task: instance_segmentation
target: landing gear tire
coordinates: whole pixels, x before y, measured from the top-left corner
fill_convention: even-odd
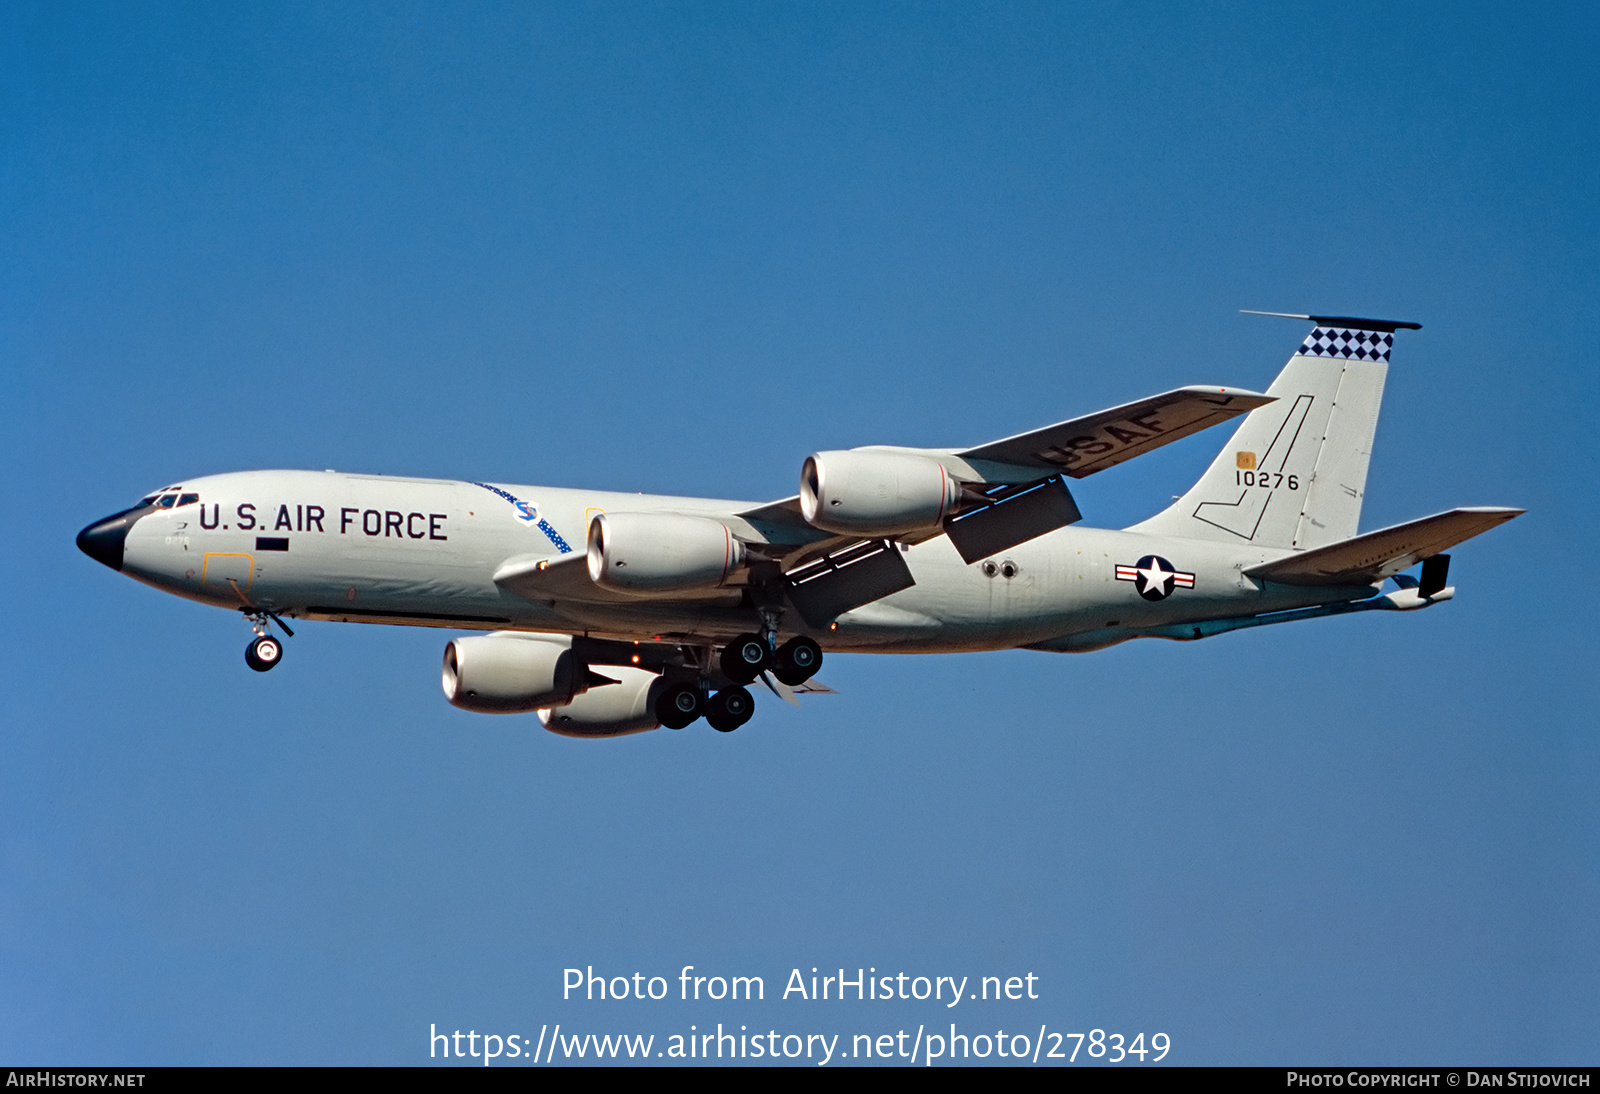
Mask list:
[[[281,644],[278,640],[270,636],[263,636],[257,638],[246,647],[245,658],[247,665],[252,669],[259,672],[265,672],[271,669],[281,661],[283,652]]]
[[[798,636],[785,643],[776,650],[774,656],[773,674],[781,682],[792,687],[803,683],[810,678],[820,669],[823,653],[818,643],[808,637]]]
[[[676,730],[684,728],[701,716],[704,706],[699,688],[695,684],[682,683],[669,686],[662,691],[656,700],[654,709],[657,720],[665,727]]]
[[[732,687],[717,692],[708,702],[706,715],[707,721],[713,728],[721,732],[731,732],[748,722],[754,713],[754,702],[751,693],[743,687]]]
[[[738,685],[752,683],[770,665],[772,654],[764,638],[754,633],[747,633],[738,636],[724,647],[720,657],[720,666],[724,674]]]

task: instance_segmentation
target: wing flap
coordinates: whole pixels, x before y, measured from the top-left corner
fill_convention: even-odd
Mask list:
[[[1273,397],[1245,390],[1206,386],[1190,386],[959,452],[960,458],[1042,469],[1082,478],[1274,401]]]
[[[1459,508],[1244,569],[1245,576],[1290,585],[1345,585],[1378,582],[1519,515],[1525,510],[1496,507]]]
[[[996,491],[990,503],[961,513],[945,522],[944,530],[962,558],[969,565],[979,559],[1003,552],[1032,539],[1081,520],[1081,513],[1061,477],[1055,476],[1040,482]]]
[[[787,592],[790,600],[809,625],[820,629],[841,614],[913,586],[915,582],[897,544],[887,540],[867,540],[858,542],[790,571],[786,576]]]

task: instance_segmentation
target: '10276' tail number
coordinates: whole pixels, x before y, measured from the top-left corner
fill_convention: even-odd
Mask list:
[[[1272,489],[1287,485],[1288,489],[1296,492],[1299,488],[1298,476],[1266,471],[1236,470],[1236,484],[1248,487],[1257,486]]]

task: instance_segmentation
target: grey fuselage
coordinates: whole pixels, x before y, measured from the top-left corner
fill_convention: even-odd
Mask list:
[[[189,479],[181,489],[199,501],[129,512],[118,566],[106,548],[95,556],[138,580],[189,599],[237,610],[262,610],[297,618],[490,630],[520,630],[714,645],[757,626],[757,614],[739,585],[670,597],[628,599],[621,603],[530,599],[496,585],[494,575],[508,560],[583,554],[588,525],[597,513],[665,512],[706,516],[726,524],[738,537],[760,542],[763,533],[738,516],[760,503],[540,487],[309,471],[252,471]],[[843,614],[824,630],[810,627],[793,610],[783,613],[782,632],[812,635],[827,651],[900,653],[987,650],[1046,644],[1055,649],[1096,649],[1153,627],[1237,617],[1372,597],[1375,586],[1305,587],[1264,583],[1241,574],[1244,568],[1289,554],[1288,550],[1075,526],[1058,529],[976,564],[966,565],[946,536],[900,548],[916,585]],[[1176,584],[1160,599],[1148,599],[1136,582],[1116,573],[1156,555],[1193,582]]]

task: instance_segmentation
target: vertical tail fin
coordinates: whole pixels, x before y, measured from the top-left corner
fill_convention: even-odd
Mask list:
[[[1317,325],[1266,392],[1277,400],[1250,413],[1204,475],[1179,501],[1130,530],[1208,540],[1303,550],[1333,543],[1356,535],[1375,430],[1395,329],[1419,329],[1416,323],[1344,317],[1285,316],[1312,321]]]

